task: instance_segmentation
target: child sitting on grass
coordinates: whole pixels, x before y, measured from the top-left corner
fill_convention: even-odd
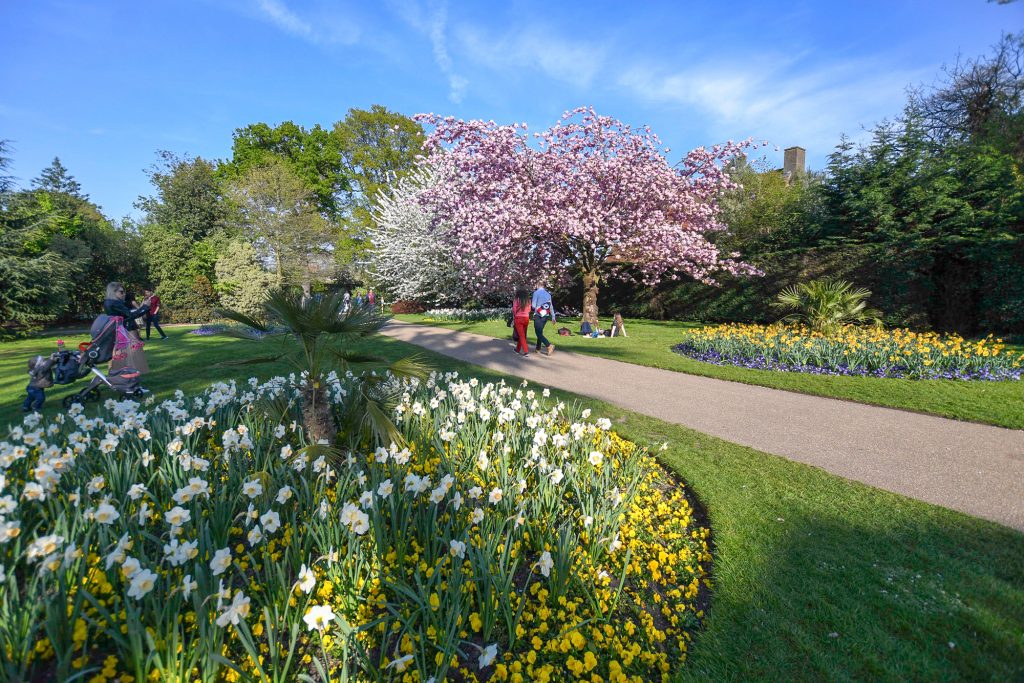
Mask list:
[[[45,400],[45,389],[54,386],[52,369],[58,355],[55,353],[46,358],[40,355],[35,356],[28,361],[29,382],[26,388],[27,395],[21,407],[22,412],[38,411],[42,406]]]

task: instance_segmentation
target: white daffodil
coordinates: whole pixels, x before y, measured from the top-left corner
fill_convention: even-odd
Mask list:
[[[155,586],[158,577],[156,573],[148,569],[143,569],[136,572],[132,575],[128,592],[128,596],[139,600],[152,591]]]
[[[325,631],[329,626],[330,622],[336,618],[332,608],[328,605],[316,605],[309,609],[303,618],[304,621],[307,625],[308,630]]]
[[[240,590],[236,592],[232,601],[224,610],[216,621],[217,626],[223,628],[230,624],[237,626],[240,622],[248,616],[250,611],[250,599]]]
[[[187,523],[191,520],[191,512],[179,506],[176,506],[164,514],[165,520],[167,523],[174,527],[179,527]]]
[[[276,496],[276,500],[279,504],[283,504],[289,500],[293,496],[293,492],[290,486],[285,485],[280,488]]]
[[[554,564],[550,551],[544,551],[541,556],[536,565],[544,577],[549,577]]]
[[[449,551],[451,555],[455,557],[462,558],[465,556],[466,545],[464,542],[456,540],[450,540],[450,546]]]
[[[385,669],[389,669],[393,668],[398,673],[404,672],[415,657],[411,654],[407,654],[388,663],[385,667]]]
[[[280,528],[281,524],[279,513],[271,510],[265,513],[259,517],[260,523],[267,534],[273,534]]]
[[[497,505],[501,501],[503,497],[503,492],[501,488],[497,487],[493,488],[488,496],[488,502],[493,505]]]
[[[56,552],[65,541],[64,537],[57,535],[47,535],[35,539],[28,547],[26,552],[27,558],[30,561],[41,559]]]
[[[262,484],[257,480],[251,480],[244,483],[242,489],[242,493],[251,499],[255,498],[262,494],[263,490]]]
[[[478,660],[479,668],[483,669],[491,665],[496,657],[497,653],[497,644],[491,644],[482,650]]]
[[[598,451],[592,451],[588,457],[589,462],[596,467],[600,467],[602,464],[604,459],[604,455]]]
[[[303,593],[310,594],[316,584],[316,578],[314,572],[304,564],[300,568],[298,586]]]
[[[114,523],[120,516],[119,512],[110,504],[106,502],[102,502],[93,512],[93,520],[100,524],[109,525]]]
[[[35,482],[31,482],[26,484],[22,492],[22,499],[30,501],[44,501],[46,497],[46,491],[41,485]]]
[[[226,571],[231,564],[231,552],[229,548],[223,548],[216,551],[210,562],[210,567],[214,576],[218,576]]]

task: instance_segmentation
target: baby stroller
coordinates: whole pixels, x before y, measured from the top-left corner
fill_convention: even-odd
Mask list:
[[[106,375],[96,366],[110,361],[113,356],[119,333],[123,336],[122,317],[102,314],[96,318],[90,329],[91,341],[81,343],[78,351],[60,350],[54,368],[54,383],[62,385],[71,384],[91,374],[94,375],[89,384],[80,391],[64,398],[63,402],[64,408],[70,408],[73,404],[99,400],[101,394],[100,387],[105,386],[114,392],[128,396],[141,396],[147,392],[140,385],[141,374],[135,368],[121,368]]]

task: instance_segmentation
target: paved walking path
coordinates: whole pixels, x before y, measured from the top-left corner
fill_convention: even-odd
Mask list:
[[[560,351],[549,358],[535,353],[524,359],[512,352],[510,341],[446,329],[392,321],[382,332],[390,336],[472,364],[530,380],[535,383],[578,393],[763,451],[815,466],[850,479],[997,522],[1024,531],[1024,432],[697,376]]]

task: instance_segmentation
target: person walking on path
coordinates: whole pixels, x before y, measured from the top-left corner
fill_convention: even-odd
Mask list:
[[[369,289],[367,296],[368,307],[371,311],[375,310],[376,296],[374,290]]]
[[[148,310],[145,316],[145,322],[146,340],[150,340],[151,326],[155,328],[160,335],[161,339],[167,339],[168,337],[159,325],[161,306],[161,301],[159,296],[152,290],[144,290],[144,296],[150,301]]]
[[[150,300],[146,298],[139,307],[132,309],[125,302],[125,288],[120,282],[112,282],[107,285],[104,303],[104,312],[111,316],[119,316],[123,318],[123,325],[128,337],[127,347],[123,353],[115,349],[115,353],[110,365],[111,371],[126,367],[133,367],[141,373],[148,373],[149,369],[143,348],[144,344],[139,333],[137,319],[144,316],[149,309]]]
[[[530,320],[531,306],[531,300],[528,291],[524,289],[520,289],[516,291],[513,303],[513,319],[517,340],[516,352],[525,357],[529,355],[529,347],[527,337],[527,329]]]
[[[549,356],[554,352],[555,348],[544,335],[544,327],[549,322],[556,323],[556,316],[550,293],[544,288],[543,284],[539,284],[532,296],[531,304],[534,311],[534,327],[537,340],[536,349],[539,353],[542,349]]]

